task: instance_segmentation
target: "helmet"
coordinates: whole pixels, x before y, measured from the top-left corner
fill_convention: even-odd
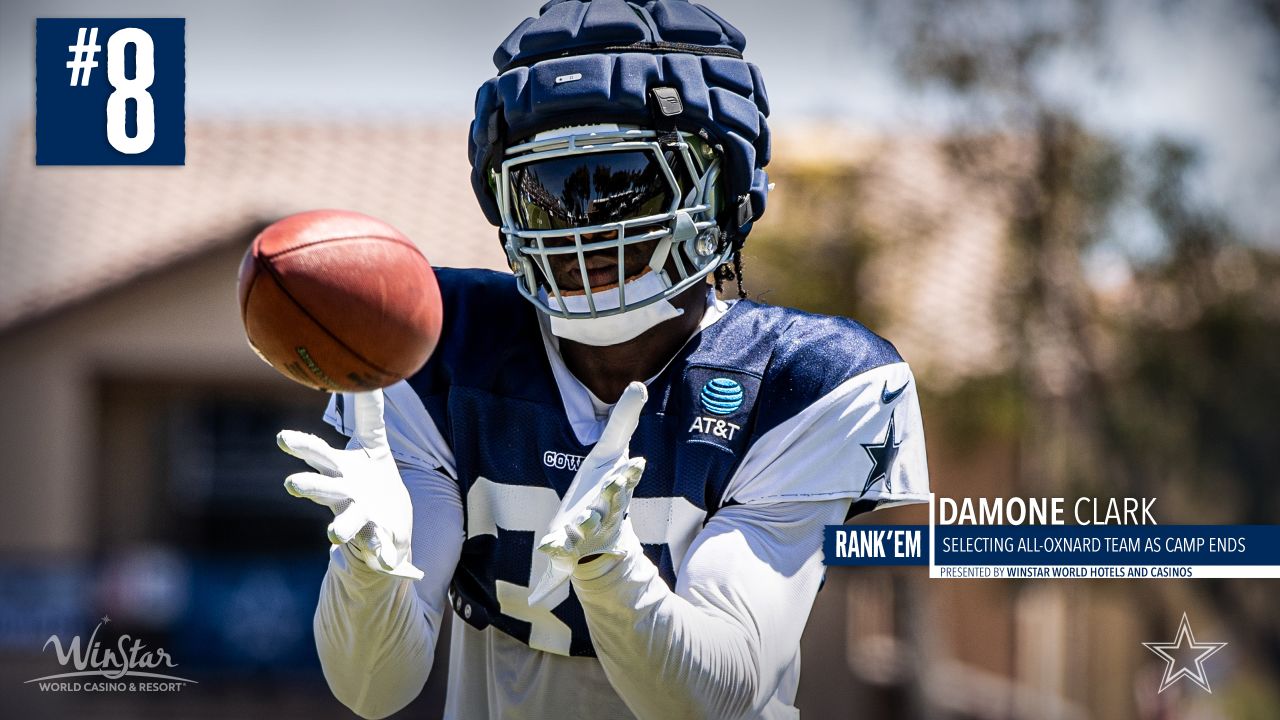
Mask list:
[[[499,73],[479,88],[469,144],[473,188],[488,219],[496,225],[522,294],[554,319],[604,318],[659,303],[698,283],[731,258],[763,211],[769,182],[764,168],[769,158],[768,103],[759,69],[742,59],[743,35],[713,12],[686,0],[551,0],[510,34],[493,56]],[[594,255],[617,259],[607,296],[589,259]]]

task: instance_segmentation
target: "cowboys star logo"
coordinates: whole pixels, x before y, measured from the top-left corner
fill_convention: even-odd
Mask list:
[[[1197,643],[1192,633],[1186,613],[1184,612],[1174,641],[1169,643],[1141,643],[1148,649],[1166,661],[1166,666],[1158,692],[1162,693],[1178,680],[1184,677],[1192,681],[1206,691],[1212,693],[1203,662],[1229,643],[1223,642],[1207,642]]]

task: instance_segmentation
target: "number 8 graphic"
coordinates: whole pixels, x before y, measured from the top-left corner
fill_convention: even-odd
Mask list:
[[[154,81],[154,48],[151,36],[140,28],[124,28],[112,34],[108,42],[107,53],[107,78],[114,90],[108,98],[106,109],[107,119],[107,138],[112,147],[124,154],[139,154],[151,147],[155,139],[155,115],[153,98],[147,91]],[[130,98],[136,101],[136,135],[129,138],[126,128],[127,102]],[[125,46],[131,43],[135,46],[135,78],[125,77]]]

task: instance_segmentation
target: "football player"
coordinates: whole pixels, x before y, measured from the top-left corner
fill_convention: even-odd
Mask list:
[[[717,15],[686,0],[553,0],[515,29],[494,55],[499,74],[479,88],[470,140],[474,190],[498,232],[513,273],[439,269],[446,318],[438,350],[420,373],[383,391],[333,397],[325,419],[352,439],[341,451],[312,436],[284,430],[279,444],[317,470],[288,477],[287,491],[331,507],[331,557],[313,624],[325,675],[335,696],[363,717],[383,717],[409,704],[426,682],[446,607],[452,609],[447,718],[794,718],[801,634],[823,577],[822,529],[865,510],[928,499],[924,441],[912,373],[891,345],[854,321],[719,297],[715,289],[736,279],[740,298],[742,242],[765,208],[769,143],[766,94],[758,68],[742,59],[743,35]]]

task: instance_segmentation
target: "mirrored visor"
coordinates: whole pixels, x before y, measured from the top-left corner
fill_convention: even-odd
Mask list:
[[[603,224],[665,213],[671,209],[675,192],[655,153],[640,150],[576,154],[515,165],[510,172],[510,184],[515,215],[520,228],[526,230],[566,229]]]

